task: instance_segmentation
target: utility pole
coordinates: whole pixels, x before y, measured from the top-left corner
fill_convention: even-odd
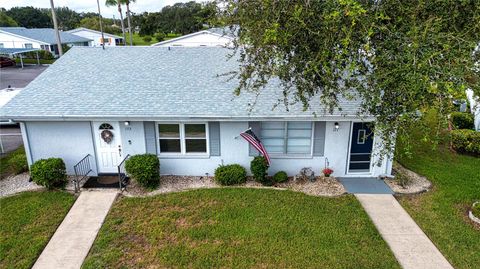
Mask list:
[[[105,49],[104,34],[103,29],[102,16],[101,16],[99,0],[97,0],[97,4],[99,17],[99,23],[101,34],[101,35],[102,41],[101,39],[102,48]]]
[[[63,52],[61,42],[60,34],[58,29],[58,25],[55,11],[54,4],[53,0],[50,0],[52,16],[53,23],[56,36],[57,45],[60,58],[63,54]]]

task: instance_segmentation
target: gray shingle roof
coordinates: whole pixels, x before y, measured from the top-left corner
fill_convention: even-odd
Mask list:
[[[238,82],[234,80],[227,81],[227,77],[217,75],[238,69],[238,62],[233,59],[227,61],[226,56],[230,51],[224,48],[205,47],[189,48],[143,47],[109,47],[104,49],[88,47],[74,47],[40,75],[9,103],[1,109],[0,117],[18,119],[51,118],[84,118],[161,119],[182,119],[193,118],[212,119],[285,118],[315,118],[313,114],[331,116],[325,113],[317,98],[311,102],[311,109],[303,111],[301,104],[291,105],[288,112],[282,104],[273,109],[282,94],[281,86],[274,82],[270,83],[256,99],[256,94],[244,92],[237,98],[233,92]],[[336,111],[332,116],[356,116],[359,101],[341,101],[342,111]],[[255,104],[251,110],[249,104]]]
[[[46,43],[51,45],[56,44],[56,40],[55,33],[54,29],[48,28],[39,28],[29,29],[21,27],[0,27],[0,30],[13,34]],[[87,42],[92,40],[78,36],[65,32],[60,32],[60,35],[62,44],[73,43]]]

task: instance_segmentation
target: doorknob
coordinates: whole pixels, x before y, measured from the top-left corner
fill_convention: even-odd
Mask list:
[[[121,152],[122,150],[121,145],[118,145],[118,150],[120,158],[122,156]]]

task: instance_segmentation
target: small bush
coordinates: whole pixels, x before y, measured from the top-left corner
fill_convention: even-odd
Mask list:
[[[287,181],[288,180],[288,176],[286,172],[282,171],[280,171],[276,173],[273,177],[273,181],[276,183],[282,183]]]
[[[255,180],[256,181],[263,184],[264,185],[271,185],[271,180],[267,177],[268,163],[264,156],[257,156],[251,161],[250,168],[250,169],[252,173]]]
[[[145,36],[141,39],[144,39],[142,40],[148,43],[152,41],[152,37],[149,36]]]
[[[56,188],[62,188],[66,185],[67,181],[66,167],[64,161],[60,158],[50,158],[46,159],[41,159],[35,162],[31,167],[30,174],[33,181],[39,185],[43,186],[49,189]]]
[[[222,165],[218,167],[215,171],[215,179],[219,184],[224,185],[232,185],[241,184],[246,182],[246,169],[241,166],[237,164],[232,164],[230,165]]]
[[[166,33],[160,32],[158,33],[157,33],[154,35],[155,39],[159,42],[164,41],[166,36],[165,34]]]
[[[395,176],[395,178],[400,186],[404,188],[405,188],[409,185],[410,185],[412,181],[411,178],[402,173],[397,173]]]
[[[473,130],[465,129],[458,130],[453,130],[451,133],[452,144],[454,149],[459,152],[464,153],[476,155],[480,155],[480,133]]]
[[[126,171],[130,177],[141,185],[145,188],[152,189],[158,186],[160,182],[160,163],[158,157],[154,154],[142,154],[140,155],[135,155],[129,158],[125,163],[125,167]]]
[[[474,118],[472,114],[464,112],[455,112],[451,114],[451,118],[453,126],[457,129],[473,129],[474,127]]]
[[[12,156],[8,161],[8,164],[11,170],[14,174],[19,174],[28,171],[28,165],[26,156],[25,152],[21,152]]]

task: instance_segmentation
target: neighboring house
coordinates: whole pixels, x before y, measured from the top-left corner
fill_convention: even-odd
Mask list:
[[[0,48],[39,48],[50,52],[58,56],[58,50],[55,33],[55,30],[50,28],[41,28],[29,29],[22,27],[0,27]],[[90,46],[91,39],[78,36],[64,32],[60,32],[61,43],[70,46]]]
[[[479,97],[474,95],[474,93],[471,89],[467,89],[466,91],[467,99],[469,103],[470,108],[470,112],[474,115],[474,126],[476,131],[480,131],[480,101]]]
[[[66,32],[68,33],[89,39],[94,40],[91,42],[91,46],[95,47],[102,46],[102,43],[105,43],[105,46],[115,46],[119,45],[123,43],[123,38],[119,36],[111,34],[106,33],[102,34],[104,35],[103,41],[101,32],[81,27],[71,30]]]
[[[311,109],[304,111],[301,104],[290,105],[288,110],[281,105],[272,109],[282,95],[282,89],[278,81],[272,81],[258,96],[254,93],[242,92],[238,97],[233,93],[238,81],[219,75],[239,68],[236,59],[225,60],[230,49],[207,47],[185,48],[126,47],[94,48],[74,47],[33,81],[1,110],[0,118],[11,119],[20,122],[29,165],[42,158],[61,157],[66,161],[68,173],[73,173],[73,165],[90,153],[94,173],[116,173],[118,164],[129,154],[153,153],[159,156],[161,174],[198,175],[213,174],[218,165],[237,163],[249,169],[251,159],[259,153],[238,135],[250,127],[260,138],[271,156],[272,162],[269,173],[284,170],[290,175],[296,175],[303,167],[311,167],[318,175],[328,162],[335,176],[365,177],[391,174],[391,160],[385,157],[380,163],[378,153],[382,143],[379,136],[370,135],[370,126],[365,122],[374,121],[373,117],[358,117],[360,100],[339,100],[342,111],[336,110],[331,114],[326,112],[318,99],[311,100]]]
[[[227,46],[232,44],[234,38],[228,30],[223,28],[212,28],[210,29],[204,30],[164,41],[157,43],[151,45],[151,46],[162,47],[220,47]]]

